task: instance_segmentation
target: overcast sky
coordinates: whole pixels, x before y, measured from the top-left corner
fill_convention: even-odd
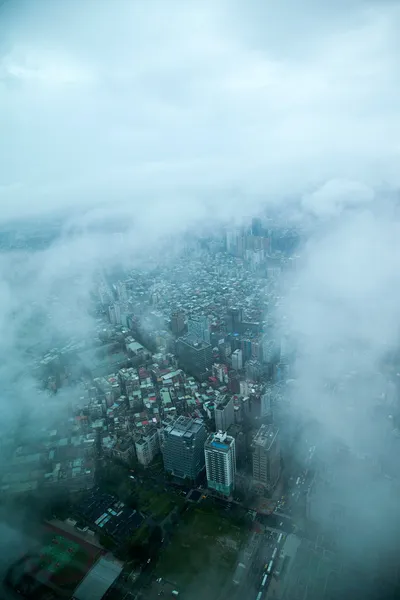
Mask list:
[[[399,10],[395,2],[351,0],[324,2],[317,0],[180,1],[170,0],[7,0],[2,6],[0,24],[0,197],[2,218],[90,202],[124,200],[135,208],[145,196],[174,207],[177,199],[198,206],[200,196],[212,193],[215,206],[237,189],[249,198],[260,194],[266,197],[309,191],[332,179],[357,181],[369,185],[384,182],[397,183],[400,151],[400,55],[398,49]]]

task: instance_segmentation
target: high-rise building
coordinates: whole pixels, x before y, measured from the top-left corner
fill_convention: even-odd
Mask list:
[[[177,339],[176,350],[180,366],[187,371],[187,372],[201,380],[206,379],[209,374],[213,361],[212,346],[204,341],[195,341],[188,336],[187,337]]]
[[[171,317],[171,330],[173,334],[179,336],[183,333],[185,328],[185,324],[184,313],[179,311],[174,313],[173,313]]]
[[[270,389],[268,389],[261,395],[260,410],[260,415],[262,418],[265,417],[270,417],[272,414],[272,393]]]
[[[210,343],[210,331],[208,318],[203,315],[198,316],[194,316],[188,320],[188,336],[197,342],[203,342]]]
[[[162,451],[165,470],[175,477],[182,479],[196,480],[198,476],[204,468],[204,445],[207,435],[203,421],[200,419],[193,419],[181,416],[173,422],[169,424],[164,428],[163,435]]]
[[[117,325],[121,324],[121,308],[120,304],[116,302],[116,303],[113,304],[109,306],[109,317],[111,324]]]
[[[230,333],[241,333],[241,326],[243,319],[243,308],[229,308],[225,318],[227,331]]]
[[[205,443],[204,448],[206,470],[208,487],[213,489],[226,496],[231,496],[235,486],[236,462],[235,439],[220,431],[219,432],[210,434]]]
[[[252,218],[251,232],[253,236],[260,237],[264,235],[264,231],[262,222],[261,218]]]
[[[280,477],[281,463],[280,449],[278,435],[279,430],[272,425],[262,425],[256,434],[253,439],[252,446],[253,478],[256,484],[262,485],[265,489],[270,490],[274,489]]]
[[[229,397],[228,395],[223,395],[217,402],[215,409],[215,426],[217,431],[226,431],[234,422],[234,406],[233,397]]]
[[[127,286],[125,281],[118,281],[116,285],[116,290],[119,302],[127,302],[128,298],[128,293]]]
[[[243,357],[242,350],[238,349],[236,349],[232,354],[232,368],[235,370],[241,370],[243,367]]]

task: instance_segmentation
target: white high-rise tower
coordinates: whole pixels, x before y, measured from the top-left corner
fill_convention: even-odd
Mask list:
[[[231,496],[235,486],[236,466],[236,460],[235,439],[220,431],[219,432],[210,434],[206,441],[204,446],[206,470],[208,487],[213,489],[226,496]]]

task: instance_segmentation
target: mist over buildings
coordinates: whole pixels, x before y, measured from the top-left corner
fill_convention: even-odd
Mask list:
[[[351,0],[327,3],[310,0],[269,3],[261,1],[90,1],[75,2],[10,0],[0,6],[0,197],[2,222],[45,219],[62,214],[63,226],[49,247],[8,252],[0,254],[0,377],[3,382],[1,411],[9,420],[21,406],[44,401],[26,367],[28,347],[57,335],[91,335],[95,322],[88,310],[93,283],[99,269],[127,268],[165,259],[164,249],[177,240],[177,253],[187,232],[216,229],[226,223],[239,223],[261,210],[295,224],[304,234],[299,268],[287,285],[279,315],[298,352],[293,410],[320,423],[326,435],[325,463],[334,473],[335,486],[319,486],[315,502],[317,519],[330,524],[331,505],[342,504],[360,519],[358,543],[342,534],[342,547],[352,553],[371,542],[382,547],[392,544],[397,517],[396,488],[398,441],[393,434],[386,356],[398,350],[400,313],[400,222],[397,201],[400,124],[399,8],[395,2]],[[341,443],[353,458],[343,467],[337,465],[337,448]],[[372,457],[377,469],[362,469],[363,457]],[[51,315],[41,327],[40,314]],[[17,392],[12,381],[23,377]]]

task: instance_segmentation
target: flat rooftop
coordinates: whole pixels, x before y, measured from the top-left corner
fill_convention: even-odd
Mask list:
[[[197,434],[203,426],[203,423],[201,419],[192,419],[188,417],[180,416],[175,422],[171,424],[166,426],[165,431],[167,433],[179,437],[183,437],[184,435]]]
[[[225,396],[219,400],[217,400],[215,407],[216,410],[224,410],[229,403],[232,399],[230,396]]]
[[[209,447],[210,448],[218,450],[227,452],[230,448],[234,442],[234,438],[230,436],[225,436],[223,440],[215,434],[210,434],[205,443],[205,448]]]
[[[253,444],[261,446],[268,450],[271,448],[277,436],[279,429],[274,426],[270,424],[268,425],[262,425],[255,435],[253,439]]]

